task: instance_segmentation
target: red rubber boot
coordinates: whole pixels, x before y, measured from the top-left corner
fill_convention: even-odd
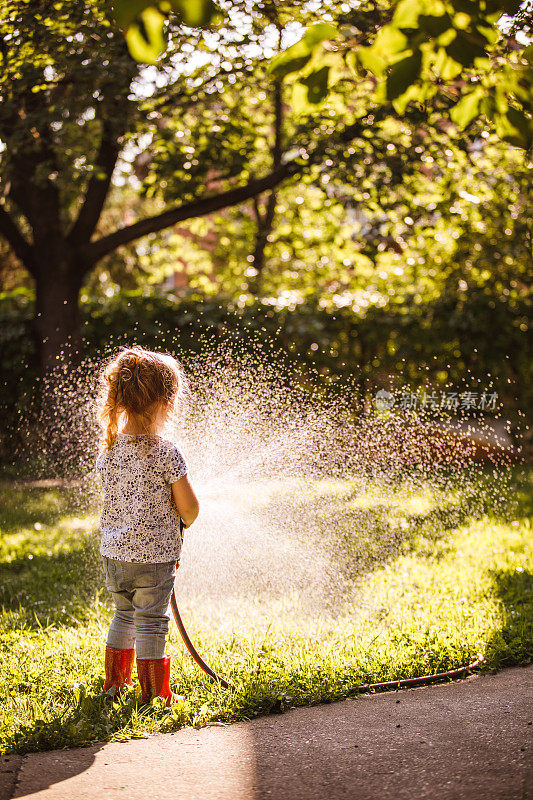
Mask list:
[[[166,698],[166,705],[169,706],[172,704],[186,699],[185,696],[175,694],[171,691],[169,683],[170,677],[170,665],[171,659],[169,655],[161,659],[137,659],[137,672],[141,689],[141,703],[147,703],[154,697],[162,697]]]
[[[115,686],[114,696],[118,696],[124,686],[133,684],[131,676],[135,653],[135,649],[118,649],[106,647],[105,658],[105,674],[104,691],[108,692]]]

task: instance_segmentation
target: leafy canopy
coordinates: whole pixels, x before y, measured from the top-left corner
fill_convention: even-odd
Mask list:
[[[271,73],[281,79],[296,73],[298,79],[293,82],[292,102],[296,111],[301,112],[322,102],[332,87],[349,72],[357,82],[371,76],[377,80],[375,99],[382,103],[392,103],[397,113],[402,113],[409,102],[424,103],[444,85],[448,90],[451,117],[460,129],[466,128],[476,117],[483,115],[492,121],[502,139],[518,147],[529,149],[533,141],[533,46],[502,45],[502,33],[498,26],[503,16],[512,17],[520,12],[520,0],[401,0],[393,5],[393,13],[369,42],[365,15],[374,17],[380,4],[362,4],[348,13],[343,11],[335,25],[330,21],[317,22],[308,28],[299,41],[272,60]],[[141,62],[155,64],[167,46],[166,18],[171,14],[181,23],[193,27],[207,27],[222,23],[226,14],[211,0],[165,0],[157,5],[150,0],[114,0],[115,16],[125,35],[132,56]]]
[[[516,146],[529,149],[533,141],[533,45],[521,45],[514,37],[506,38],[502,28],[502,15],[515,16],[520,10],[520,0],[485,0],[477,3],[470,0],[399,0],[389,22],[378,29],[369,42],[364,17],[364,5],[336,25],[328,24],[316,25],[306,31],[300,40],[273,60],[270,68],[273,75],[296,77],[293,87],[293,102],[298,106],[320,103],[348,69],[356,82],[371,79],[370,84],[374,86],[374,99],[383,104],[391,103],[400,115],[410,102],[422,105],[441,91],[449,99],[451,118],[462,130],[481,114],[493,122],[500,138]],[[530,20],[524,15],[524,33],[530,33]]]

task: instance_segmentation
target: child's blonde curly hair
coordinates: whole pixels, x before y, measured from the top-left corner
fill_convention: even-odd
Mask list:
[[[96,403],[97,416],[103,432],[102,444],[104,449],[111,449],[117,437],[120,418],[122,414],[134,414],[146,422],[146,429],[150,427],[151,417],[159,404],[172,404],[183,395],[186,387],[186,379],[180,363],[169,354],[150,351],[140,346],[136,345],[131,347],[123,347],[115,357],[107,363],[101,374],[99,391]]]

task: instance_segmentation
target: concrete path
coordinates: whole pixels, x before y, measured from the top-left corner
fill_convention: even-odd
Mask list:
[[[0,767],[0,799],[21,798],[44,800],[265,800],[510,800],[533,800],[533,666],[502,671],[498,675],[474,676],[460,682],[386,694],[371,695],[226,726],[191,729],[123,743],[100,744],[88,748],[4,757]]]

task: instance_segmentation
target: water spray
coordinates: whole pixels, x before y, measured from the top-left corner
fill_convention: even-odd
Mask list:
[[[473,672],[479,669],[484,659],[480,653],[477,660],[465,666],[444,672],[431,674],[407,679],[360,685],[351,691],[355,693],[378,691],[388,691],[397,690],[432,684],[441,681],[458,679],[466,676],[468,672]],[[180,614],[177,602],[175,587],[173,587],[171,598],[171,607],[176,624],[187,649],[196,663],[210,678],[224,688],[235,688],[228,681],[216,673],[205,661],[196,649],[187,632]],[[183,542],[184,523],[180,516],[180,534]],[[176,565],[179,569],[179,560]]]
[[[440,410],[403,410],[398,403],[387,411],[372,408],[357,416],[354,411],[355,388],[322,382],[317,388],[286,382],[275,353],[268,364],[261,355],[229,354],[224,344],[206,338],[197,357],[187,356],[191,387],[187,402],[167,433],[195,466],[195,484],[204,513],[198,523],[200,536],[190,539],[190,552],[180,570],[179,605],[194,608],[194,620],[225,636],[233,626],[243,628],[242,636],[259,634],[271,623],[282,641],[287,630],[302,638],[324,627],[328,642],[350,640],[354,630],[381,623],[383,610],[393,602],[393,596],[365,594],[366,578],[400,556],[419,538],[444,542],[451,531],[483,515],[488,497],[509,515],[511,473],[507,469],[507,454],[486,445],[485,462],[494,467],[486,484],[478,481],[479,443],[450,429],[451,422],[475,423],[478,430],[490,429],[483,417]],[[56,414],[42,420],[40,446],[44,456],[51,454],[49,469],[71,477],[91,472],[96,454],[97,433],[92,406],[93,378],[98,365],[88,361],[75,372],[54,374],[47,385],[49,394],[58,400]],[[451,672],[352,688],[352,692],[390,690],[455,678],[479,668],[479,661]],[[199,668],[222,688],[232,685],[203,660],[186,631],[174,591],[171,596],[172,611],[183,642]],[[80,507],[92,512],[99,501],[96,481],[80,497]],[[401,602],[402,577],[390,586]],[[33,458],[36,450],[32,427],[32,434],[27,456]],[[352,647],[348,645],[345,658],[351,659]],[[442,419],[442,425],[435,433],[435,422]]]

